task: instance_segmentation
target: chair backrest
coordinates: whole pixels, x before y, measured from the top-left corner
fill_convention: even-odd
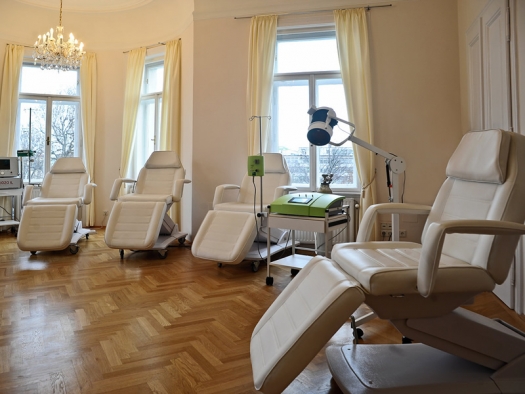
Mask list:
[[[152,153],[139,173],[136,186],[135,193],[140,194],[171,195],[176,195],[176,180],[185,178],[185,171],[177,153],[173,151],[156,151]]]
[[[81,159],[77,157],[66,157],[57,159],[49,172],[45,176],[42,185],[41,192],[41,196],[45,198],[70,198],[83,197],[85,185],[88,183],[89,176]]]
[[[291,185],[291,176],[284,158],[281,153],[264,153],[264,168],[265,174],[263,177],[263,205],[266,206],[270,204],[275,198],[275,191],[277,187]],[[243,178],[238,198],[238,202],[247,203],[254,203],[254,189],[252,177],[247,174]],[[260,193],[260,183],[257,176],[256,179],[256,190],[257,188],[256,204],[260,203],[259,197]]]
[[[486,130],[467,133],[463,138],[448,163],[446,172],[447,177],[436,198],[423,232],[423,240],[428,227],[432,222],[462,219],[474,220],[478,219],[524,223],[525,219],[525,136],[500,130]],[[450,234],[445,237],[442,253],[462,260],[483,268],[488,271],[496,283],[500,284],[506,279],[512,261],[519,237],[508,237],[488,235]]]

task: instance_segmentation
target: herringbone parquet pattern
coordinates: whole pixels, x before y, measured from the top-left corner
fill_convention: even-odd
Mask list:
[[[275,286],[265,286],[266,265],[253,274],[248,263],[220,268],[215,263],[194,258],[188,246],[171,248],[165,260],[159,259],[156,252],[127,253],[122,262],[117,250],[108,249],[103,240],[103,229],[89,239],[81,241],[79,254],[71,255],[68,251],[39,253],[34,256],[18,250],[14,234],[0,232],[0,393],[254,393],[249,353],[249,342],[254,326],[267,308],[291,279],[289,272],[272,267]],[[289,387],[286,393],[340,393],[339,389],[332,382],[321,352]],[[376,319],[364,326],[366,342],[373,343],[399,342],[397,333],[389,324]],[[330,343],[346,343],[351,337],[349,325],[344,325]],[[504,310],[499,306],[490,312],[496,314]],[[505,310],[506,316],[524,322]]]

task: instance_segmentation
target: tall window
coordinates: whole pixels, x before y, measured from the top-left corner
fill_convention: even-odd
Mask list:
[[[311,106],[333,108],[339,118],[348,120],[337,50],[335,32],[325,32],[278,35],[277,40],[276,57],[272,109],[272,141],[271,152],[281,152],[285,157],[292,176],[292,184],[302,190],[317,190],[322,180],[321,174],[334,174],[331,189],[342,191],[353,191],[358,189],[358,181],[352,145],[348,143],[340,147],[331,146],[317,147],[310,144],[306,136],[311,117],[306,113]],[[334,129],[333,142],[342,141],[350,130],[347,125],[339,123]]]
[[[141,93],[141,99],[137,118],[134,149],[132,162],[134,163],[136,172],[142,167],[150,155],[154,151],[159,150],[162,97],[163,83],[164,61],[145,64],[143,83]]]
[[[24,63],[22,67],[17,126],[18,139],[17,150],[31,150],[35,152],[30,163],[28,159],[23,159],[23,181],[41,182],[46,174],[57,159],[63,157],[81,157],[82,147],[80,112],[80,101],[79,74],[78,70],[65,71],[43,70],[36,66]]]

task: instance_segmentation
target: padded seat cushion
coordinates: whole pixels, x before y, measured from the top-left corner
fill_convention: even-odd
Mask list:
[[[17,241],[19,248],[24,251],[39,251],[62,250],[69,246],[71,242],[71,236],[74,230],[77,214],[77,205],[34,205],[32,206],[26,206],[23,210],[18,232]]]
[[[119,197],[117,201],[124,202],[162,202],[171,206],[172,202],[172,195],[143,194],[129,193],[131,194],[126,194]]]
[[[53,198],[37,197],[28,201],[27,204],[28,206],[35,205],[75,205],[78,207],[82,207],[82,197],[58,198]]]
[[[417,272],[421,251],[421,244],[406,242],[358,242],[347,244],[338,244],[333,247],[331,257],[346,272],[357,280],[366,291],[373,295],[419,294],[417,287]],[[479,267],[471,265],[461,260],[446,255],[442,255],[434,292],[435,293],[460,292],[476,292],[491,291],[494,287],[494,281],[486,271]]]
[[[239,212],[215,211],[209,211],[206,216],[197,234],[192,243],[192,254],[199,258],[221,262],[228,264],[237,264],[243,261],[253,243],[256,236],[257,226],[253,213]]]
[[[214,210],[219,211],[240,212],[244,212],[249,213],[253,215],[254,211],[254,205],[252,201],[252,203],[232,202],[228,202],[224,203],[221,203],[214,206]],[[258,212],[260,211],[260,204],[256,204],[255,210]],[[266,205],[262,206],[264,211],[267,211],[267,206]]]

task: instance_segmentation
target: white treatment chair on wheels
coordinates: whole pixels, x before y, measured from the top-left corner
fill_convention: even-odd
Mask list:
[[[267,228],[261,225],[261,219],[256,217],[256,213],[261,212],[260,187],[260,178],[246,174],[243,178],[241,185],[225,184],[217,186],[214,195],[213,210],[208,212],[192,244],[192,254],[197,257],[218,262],[219,268],[223,264],[237,264],[245,260],[252,260],[252,270],[257,271],[261,260],[265,259],[267,254],[266,241]],[[291,176],[284,158],[280,153],[263,153],[265,174],[262,178],[262,211],[266,213],[268,205],[276,199],[296,189],[291,184]],[[287,241],[287,232],[276,229],[272,229],[271,235],[272,247],[275,251],[282,250],[282,243]]]
[[[33,185],[26,185],[22,203],[23,209],[17,237],[18,247],[24,251],[31,251],[32,255],[39,251],[49,251],[62,250],[68,248],[73,255],[79,251],[78,242],[83,237],[88,238],[95,230],[82,228],[82,206],[91,204],[93,189],[96,185],[88,182],[89,178],[82,160],[77,157],[64,157],[57,160],[45,176],[42,184],[40,196],[32,199]]]
[[[111,248],[119,249],[121,258],[124,258],[124,249],[130,249],[136,251],[157,250],[161,258],[165,258],[167,254],[167,248],[177,240],[180,244],[184,244],[187,234],[179,231],[178,224],[174,223],[167,213],[173,203],[178,202],[182,199],[184,184],[192,182],[185,178],[185,171],[177,153],[172,151],[155,151],[150,156],[141,170],[136,181],[131,179],[121,178],[115,180],[110,197],[111,201],[116,201],[110,214],[106,228],[105,237],[106,244]],[[133,192],[119,196],[122,184],[136,182]]]
[[[381,319],[387,319],[405,336],[420,343],[389,345],[369,345],[361,344],[329,347],[326,351],[330,371],[342,392],[355,394],[386,393],[412,394],[417,393],[523,393],[525,389],[525,333],[501,321],[489,319],[459,307],[481,292],[491,291],[507,277],[518,242],[525,229],[525,136],[498,130],[466,133],[448,164],[445,181],[432,207],[395,203],[372,206],[365,212],[356,243],[339,244],[334,247],[330,259],[315,256],[282,292],[255,327],[251,341],[251,357],[255,387],[265,393],[281,393],[305,367],[361,303],[366,303]],[[420,213],[427,208],[429,213],[420,244],[408,242],[366,242],[378,213]]]

